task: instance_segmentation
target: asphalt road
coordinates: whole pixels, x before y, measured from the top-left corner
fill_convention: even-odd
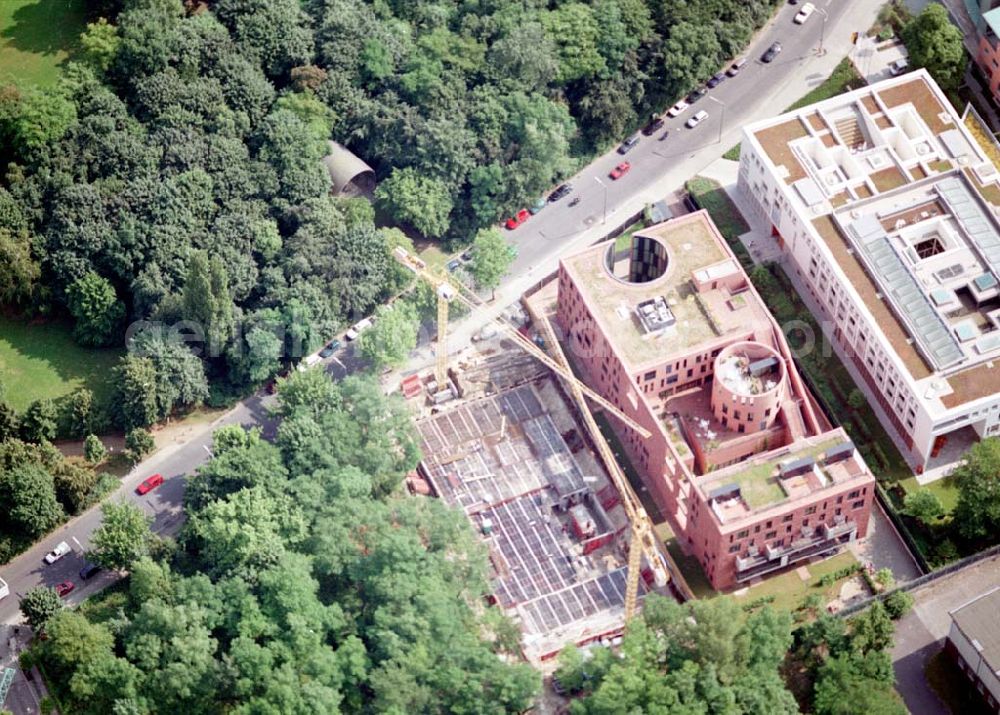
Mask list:
[[[824,22],[823,11],[828,15],[827,28],[831,29],[859,3],[842,0],[814,0],[818,10],[802,25],[795,25],[792,20],[800,5],[785,5],[757,37],[744,56],[750,59],[735,78],[728,78],[675,119],[666,118],[666,126],[649,137],[640,135],[640,143],[623,156],[613,149],[593,162],[569,180],[575,191],[556,203],[551,203],[516,229],[505,232],[510,242],[517,246],[519,254],[511,270],[512,276],[528,271],[552,250],[552,246],[605,221],[609,230],[619,226],[628,216],[615,216],[616,209],[628,199],[650,188],[666,171],[690,160],[705,166],[731,147],[720,145],[720,137],[734,128],[740,127],[766,107],[768,114],[778,114],[784,107],[767,107],[776,89],[801,70],[802,63],[817,53]],[[771,64],[764,64],[759,60],[765,49],[777,40],[784,49]],[[633,168],[618,181],[609,179],[610,171],[622,161],[628,161]],[[693,130],[683,124],[700,109],[710,116]],[[582,200],[575,208],[568,205],[578,196]],[[666,130],[670,133],[664,141],[660,139]]]
[[[802,61],[816,53],[823,24],[823,15],[818,10],[803,27],[792,24],[795,6],[785,6],[759,36],[747,53],[750,60],[737,78],[729,78],[690,109],[651,137],[643,137],[626,158],[634,168],[618,182],[607,178],[608,172],[624,158],[613,151],[599,158],[573,178],[574,194],[548,207],[508,235],[520,251],[506,283],[521,281],[546,257],[603,220],[606,190],[608,228],[615,226],[615,207],[646,192],[666,172],[682,168],[693,173],[730,147],[720,146],[719,137],[746,122],[749,117],[766,109],[771,115],[783,107],[766,107],[771,97],[801,71]],[[192,473],[210,455],[211,431],[225,424],[263,425],[265,434],[273,433],[274,422],[268,418],[266,406],[272,397],[259,395],[237,405],[231,412],[183,445],[159,451],[126,477],[114,498],[125,498],[141,506],[153,520],[154,531],[172,534],[181,526],[184,475]],[[76,603],[113,580],[115,574],[103,573],[84,583],[78,576],[91,535],[100,523],[100,508],[94,508],[54,532],[0,570],[0,575],[10,585],[11,595],[0,601],[0,623],[14,623],[20,621],[18,598],[37,585],[53,586],[69,579],[78,586],[66,601]],[[818,0],[817,6],[828,13],[830,27],[852,8],[871,4],[870,0]],[[336,378],[357,367],[349,346],[327,361],[327,368]],[[163,485],[143,498],[135,494],[135,487],[150,474],[160,472],[165,478]],[[53,565],[46,565],[42,557],[61,541],[66,541],[74,551]],[[777,38],[783,43],[783,51],[770,66],[759,62],[760,53]],[[707,110],[710,118],[691,131],[682,126],[694,111]],[[671,135],[662,142],[657,139],[668,128]],[[579,195],[581,203],[569,208],[569,202]]]

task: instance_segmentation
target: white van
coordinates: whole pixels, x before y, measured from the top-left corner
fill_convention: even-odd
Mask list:
[[[345,339],[349,341],[355,340],[361,333],[372,325],[372,321],[370,318],[366,318],[353,325],[345,334]]]

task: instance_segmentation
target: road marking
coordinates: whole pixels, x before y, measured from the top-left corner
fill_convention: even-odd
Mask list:
[[[72,539],[80,549],[81,552],[84,552],[84,548],[81,543],[77,538],[77,537],[73,536]]]

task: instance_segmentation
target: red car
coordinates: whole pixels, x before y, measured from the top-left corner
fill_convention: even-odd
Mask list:
[[[618,165],[611,171],[609,175],[612,180],[616,180],[620,178],[630,171],[632,165],[628,162],[623,162]]]
[[[140,495],[144,495],[151,491],[162,484],[164,480],[163,476],[157,473],[149,477],[140,484],[136,489],[136,493]]]
[[[54,587],[56,592],[59,597],[63,598],[70,594],[75,588],[75,584],[71,581],[67,581],[58,584]]]
[[[524,223],[531,215],[527,209],[520,209],[515,216],[510,218],[506,221],[505,226],[508,230],[514,230]]]

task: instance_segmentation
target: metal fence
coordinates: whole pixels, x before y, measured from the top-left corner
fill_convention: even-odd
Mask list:
[[[891,595],[897,592],[909,592],[974,565],[980,562],[1000,555],[1000,545],[996,545],[976,554],[959,560],[940,569],[899,585],[880,594],[875,595],[845,608],[837,613],[838,616],[844,617],[852,615],[866,609],[876,601],[883,601]]]

